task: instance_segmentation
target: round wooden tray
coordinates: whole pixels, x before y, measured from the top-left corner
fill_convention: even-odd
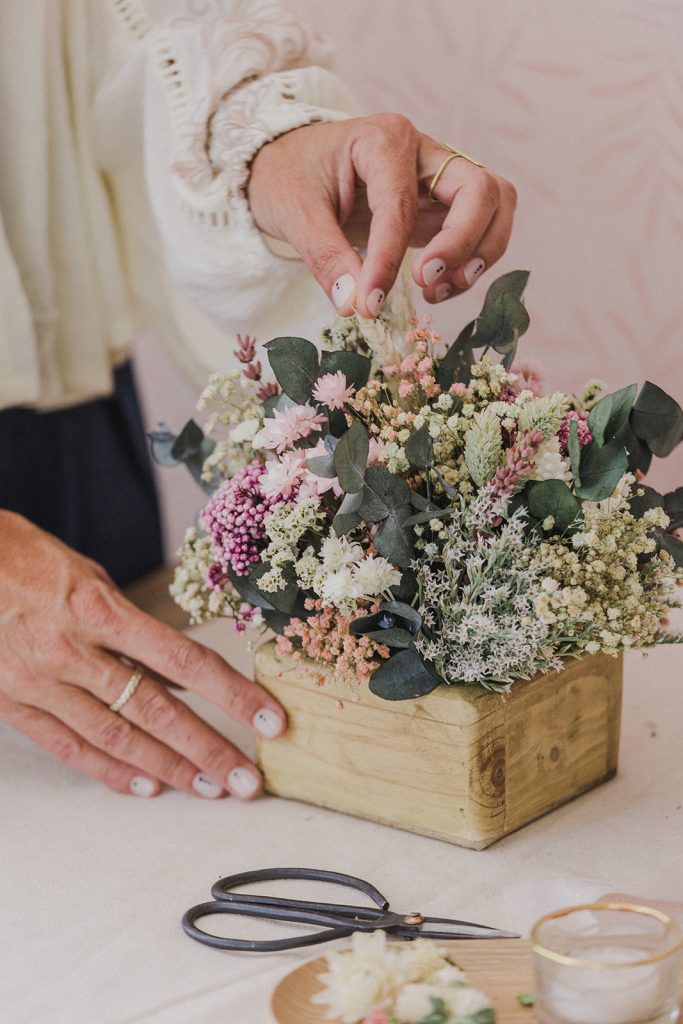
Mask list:
[[[334,1021],[325,1016],[326,1007],[311,1003],[311,997],[322,989],[322,985],[317,981],[317,976],[325,970],[326,964],[325,957],[321,956],[302,965],[283,978],[274,991],[271,1000],[271,1011],[278,1024],[341,1024],[338,1020]]]

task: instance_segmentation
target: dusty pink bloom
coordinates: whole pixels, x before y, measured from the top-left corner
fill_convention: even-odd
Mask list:
[[[404,399],[408,397],[413,391],[415,386],[413,382],[404,379],[400,382],[398,391],[399,395],[399,398]]]
[[[568,443],[572,420],[577,421],[578,438],[580,447],[583,447],[592,441],[592,435],[587,423],[589,415],[587,411],[578,412],[574,411],[570,411],[565,415],[557,435],[559,441],[562,454],[568,454]]]
[[[343,409],[345,405],[353,396],[355,389],[353,385],[347,385],[347,379],[343,372],[340,370],[335,373],[328,373],[319,378],[312,392],[312,396],[315,400],[331,409]]]
[[[465,384],[461,382],[454,382],[449,389],[449,394],[453,396],[464,397],[467,393],[467,388]]]
[[[220,590],[225,584],[230,568],[239,576],[248,575],[250,566],[260,560],[260,554],[266,543],[264,521],[273,509],[283,498],[275,492],[266,496],[262,488],[266,468],[257,460],[253,460],[244,469],[222,484],[202,511],[201,518],[207,531],[211,534],[217,553],[217,561],[209,567],[206,582],[210,588]]]
[[[494,497],[502,497],[510,495],[515,491],[519,482],[530,473],[534,465],[533,460],[537,453],[543,440],[543,436],[540,430],[522,431],[514,446],[506,451],[506,465],[497,469],[492,481],[492,489]]]
[[[390,1019],[387,1013],[387,1011],[382,1008],[378,1007],[374,1009],[363,1019],[362,1024],[390,1024]]]
[[[519,378],[515,385],[519,389],[517,393],[523,390],[529,390],[537,397],[543,396],[543,376],[542,371],[539,365],[531,360],[525,360],[514,365],[512,370]]]
[[[254,446],[269,449],[274,449],[279,455],[293,445],[296,441],[306,437],[318,430],[321,424],[325,422],[325,417],[321,414],[317,413],[313,406],[307,404],[286,407],[283,411],[275,410],[273,416],[266,419],[263,427],[254,439]]]
[[[269,398],[277,395],[279,390],[278,385],[274,382],[268,382],[260,387],[257,392],[257,397],[259,401],[264,402]]]
[[[298,451],[287,453],[266,463],[266,471],[261,481],[261,488],[264,494],[269,497],[280,495],[286,498],[291,496],[292,492],[301,484],[308,471],[305,464],[307,453]]]
[[[385,447],[384,442],[380,441],[373,437],[372,436],[369,443],[368,466],[375,465],[379,460],[381,454]]]
[[[237,340],[238,346],[234,353],[239,361],[244,364],[243,374],[247,379],[255,381],[260,380],[262,370],[260,362],[254,361],[256,352],[256,339],[247,335],[243,338],[240,334],[237,334]]]
[[[368,681],[375,669],[379,667],[381,660],[389,657],[390,651],[386,645],[377,643],[366,636],[357,636],[349,632],[349,625],[358,614],[342,615],[336,608],[324,605],[321,599],[306,599],[305,605],[308,611],[316,612],[304,621],[294,617],[284,629],[284,636],[277,638],[276,643],[278,653],[289,654],[298,660],[305,655],[326,667],[333,665],[336,674],[355,686]],[[379,610],[379,604],[373,604],[368,611],[373,612]],[[365,614],[368,609],[362,607],[361,614]],[[291,640],[298,640],[296,647]]]

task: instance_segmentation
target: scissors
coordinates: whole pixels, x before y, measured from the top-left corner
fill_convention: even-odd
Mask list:
[[[419,913],[401,914],[391,912],[387,898],[371,884],[354,876],[325,870],[298,868],[275,868],[238,873],[218,880],[211,889],[213,900],[191,907],[182,917],[182,926],[186,934],[200,943],[219,949],[259,952],[272,952],[293,949],[346,937],[357,931],[363,932],[386,931],[392,938],[408,940],[424,938],[445,940],[467,938],[519,938],[518,935],[465,921],[425,916]],[[319,926],[322,930],[296,937],[271,940],[253,940],[226,938],[207,933],[197,926],[196,920],[215,914],[229,914]],[[302,880],[336,884],[357,890],[371,899],[375,906],[359,906],[318,902],[235,892],[240,887],[258,882],[270,882],[280,880]],[[443,928],[431,928],[431,924],[447,926]]]

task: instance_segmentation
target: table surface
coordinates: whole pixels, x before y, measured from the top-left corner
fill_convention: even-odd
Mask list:
[[[178,924],[186,907],[209,898],[209,887],[221,875],[258,867],[294,865],[335,869],[367,878],[385,892],[394,908],[474,920],[526,933],[533,920],[548,909],[618,891],[650,900],[683,900],[683,765],[680,724],[683,719],[683,648],[667,646],[654,651],[644,660],[637,654],[626,657],[622,745],[617,778],[479,853],[293,802],[267,797],[249,805],[228,799],[214,803],[173,791],[151,801],[117,795],[72,772],[7,727],[0,727],[0,1021],[12,1024],[271,1024],[270,993],[281,978],[320,950],[263,956],[217,952],[189,941]],[[192,633],[245,667],[249,656],[226,623],[213,623]],[[188,702],[248,750],[252,742],[218,710],[191,696]]]

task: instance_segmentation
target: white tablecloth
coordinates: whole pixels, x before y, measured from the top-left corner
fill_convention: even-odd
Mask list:
[[[209,802],[173,791],[151,801],[114,794],[61,765],[8,728],[0,727],[0,1022],[10,1024],[270,1024],[269,995],[280,977],[320,949],[264,956],[217,952],[189,941],[180,930],[180,916],[189,905],[208,899],[210,885],[221,875],[257,867],[301,865],[341,870],[374,881],[396,908],[464,917],[498,926],[523,929],[544,909],[618,889],[651,898],[683,899],[683,759],[681,749],[683,710],[683,648],[668,647],[627,659],[620,771],[616,779],[480,853],[272,797],[247,805],[231,800]],[[195,631],[197,637],[225,651],[235,641],[227,626],[215,624]],[[232,736],[239,735],[223,715],[193,699],[190,703]]]

